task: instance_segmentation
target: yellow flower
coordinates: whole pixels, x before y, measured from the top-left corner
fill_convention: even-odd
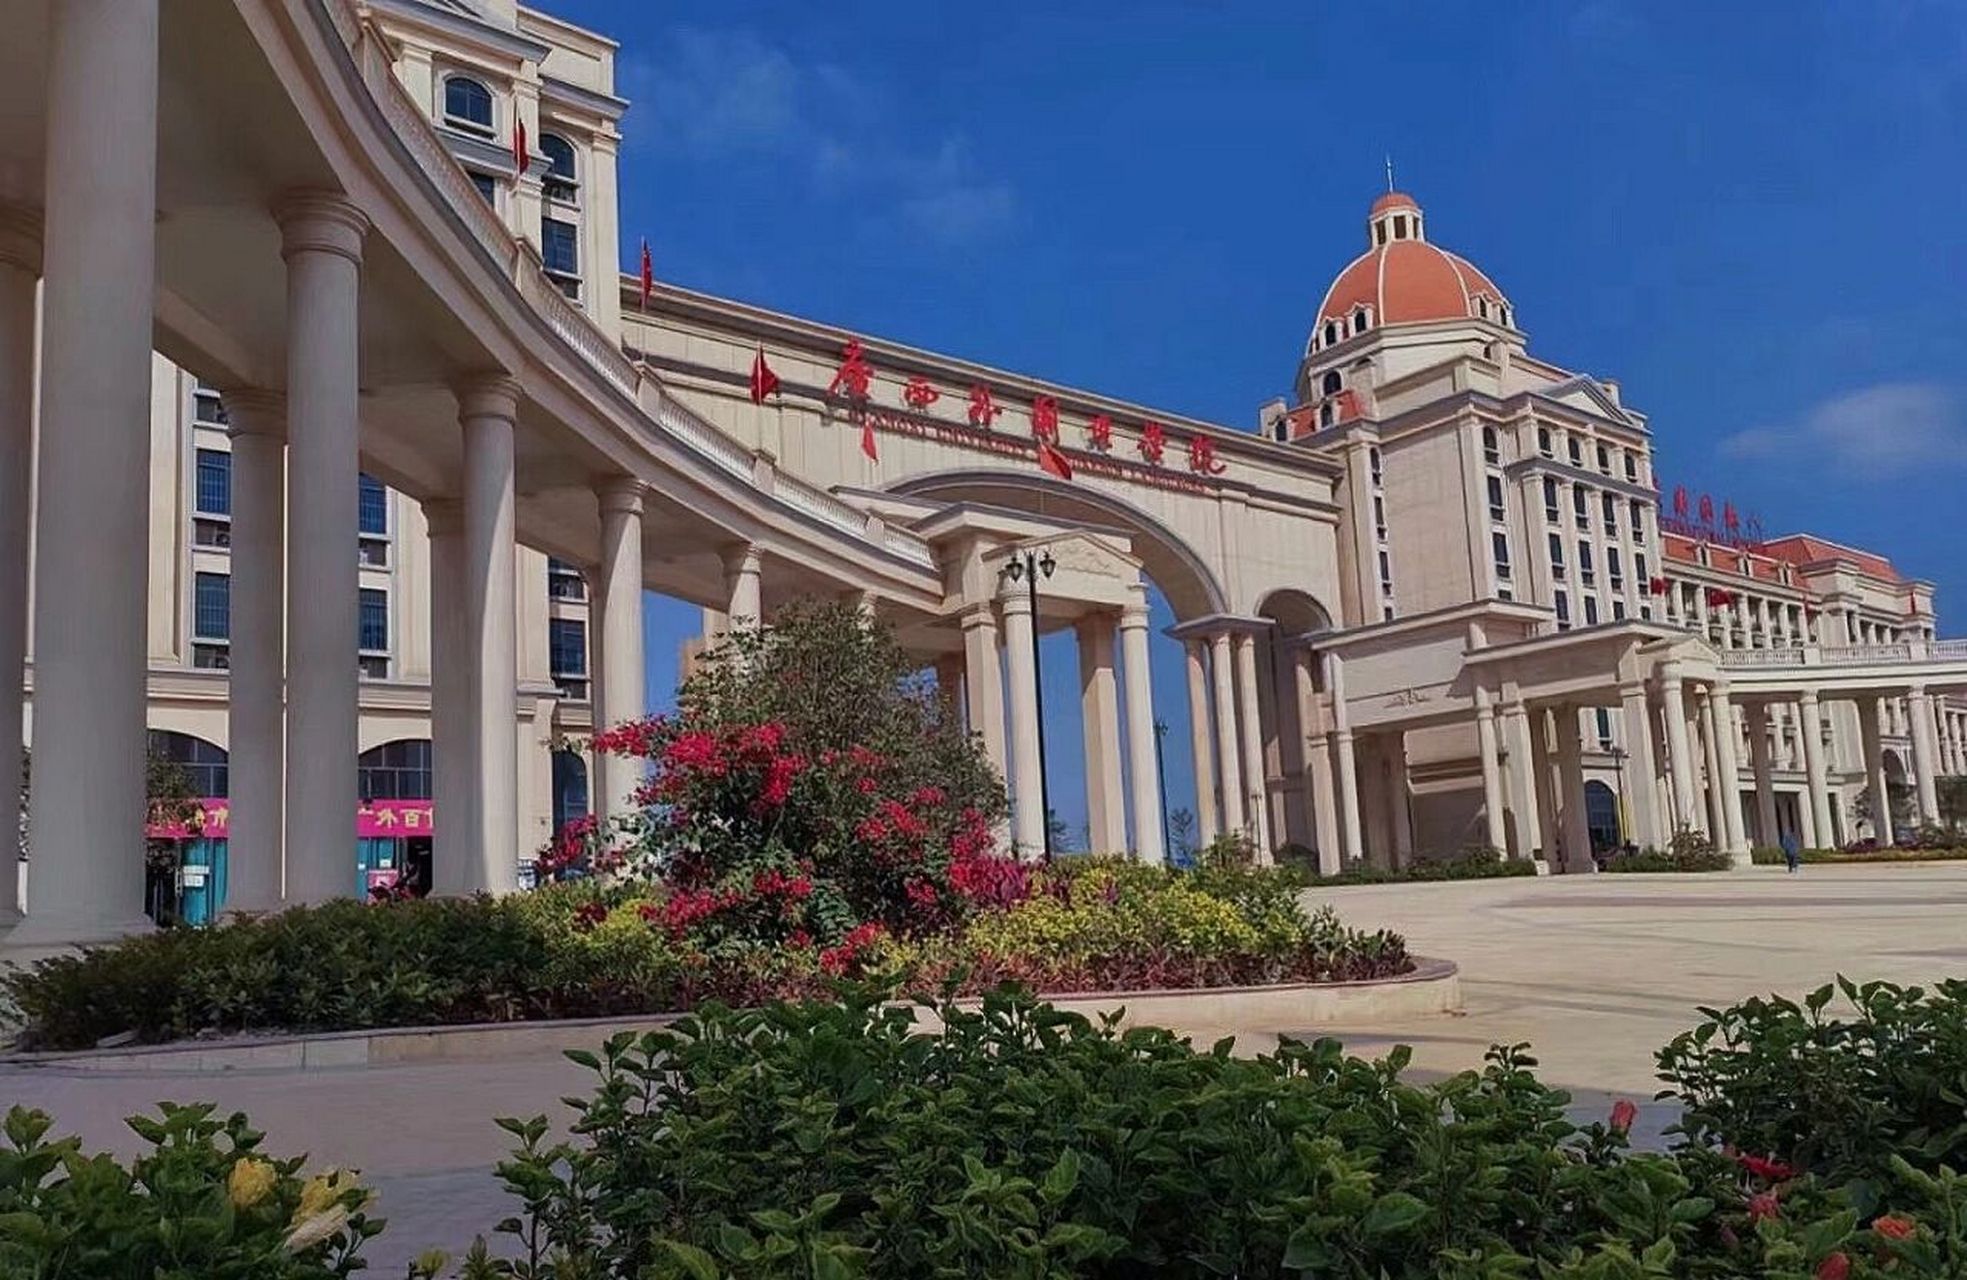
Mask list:
[[[326,1211],[307,1218],[292,1228],[285,1242],[287,1249],[292,1252],[299,1253],[328,1239],[341,1230],[347,1223],[349,1216],[348,1209],[339,1205],[334,1205]]]
[[[303,1186],[300,1201],[292,1220],[297,1224],[321,1214],[335,1203],[340,1192],[332,1180],[334,1174],[312,1176]]]
[[[264,1200],[278,1182],[277,1172],[269,1162],[251,1157],[245,1157],[235,1162],[228,1176],[227,1185],[229,1198],[235,1208],[248,1209]]]

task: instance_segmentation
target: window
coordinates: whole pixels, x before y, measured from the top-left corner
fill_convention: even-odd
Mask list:
[[[1386,242],[1386,224],[1382,222],[1374,224],[1374,236],[1376,245],[1384,245]]]
[[[488,205],[496,205],[497,179],[492,175],[476,171],[468,171],[468,175],[473,185]]]
[[[1559,493],[1558,482],[1553,478],[1545,477],[1543,481],[1543,491],[1545,510],[1547,519],[1554,522],[1560,518]]]
[[[1378,552],[1378,564],[1380,580],[1383,586],[1389,586],[1391,580],[1389,552],[1383,549]]]
[[[578,296],[579,262],[576,227],[572,222],[544,216],[541,221],[541,234],[543,263],[548,273],[558,278],[564,291],[570,296]]]
[[[1384,500],[1382,496],[1375,494],[1373,498],[1373,509],[1377,538],[1383,542],[1387,536],[1387,527]]]
[[[1623,621],[1627,615],[1623,599],[1616,597],[1611,601],[1612,615],[1615,621]]]
[[[578,753],[563,749],[554,752],[552,767],[554,830],[559,831],[568,823],[584,816],[589,812],[589,787],[586,763]]]
[[[1334,322],[1327,321],[1324,332],[1324,340],[1326,345],[1332,345],[1338,343],[1341,339],[1342,335],[1340,327]]]
[[[1602,503],[1604,527],[1609,535],[1617,532],[1617,514],[1618,502],[1614,495],[1608,493],[1603,496]]]
[[[1405,239],[1407,232],[1407,219],[1405,215],[1397,215],[1393,220],[1393,234],[1395,239]]]
[[[548,590],[550,599],[581,600],[586,599],[585,578],[577,568],[556,558],[548,557]]]
[[[1506,533],[1496,530],[1492,535],[1492,545],[1495,571],[1497,579],[1507,581],[1512,577],[1508,538]]]
[[[223,798],[229,795],[229,758],[224,749],[204,739],[173,731],[150,729],[147,733],[147,749],[150,754],[173,763],[185,771],[192,794],[201,798]]]
[[[358,648],[365,653],[387,653],[389,646],[389,616],[388,593],[383,589],[361,588],[359,594],[359,625]]]
[[[1590,528],[1589,506],[1590,502],[1590,491],[1580,484],[1573,487],[1573,509],[1576,522],[1580,528]]]
[[[193,394],[193,418],[196,423],[211,426],[226,426],[229,420],[217,391],[200,383],[195,386]]]
[[[1326,372],[1321,381],[1321,393],[1328,396],[1336,394],[1342,389],[1342,376],[1337,370]]]
[[[550,164],[543,178],[543,193],[547,199],[572,204],[578,202],[578,179],[575,150],[571,143],[557,134],[543,133],[540,139],[540,151]]]
[[[1591,544],[1588,540],[1580,539],[1577,544],[1578,558],[1578,565],[1583,585],[1588,586],[1593,585],[1595,579]]]
[[[388,536],[388,507],[386,487],[374,478],[364,473],[358,477],[359,495],[359,532],[365,535]]]
[[[1571,619],[1568,596],[1566,592],[1560,589],[1555,592],[1553,597],[1557,626],[1560,631],[1569,629]]]
[[[1565,576],[1564,544],[1561,534],[1553,532],[1549,534],[1549,552],[1553,575],[1557,580],[1562,580]]]
[[[1490,463],[1500,463],[1499,441],[1496,430],[1492,427],[1483,427],[1482,432],[1482,440],[1485,460]]]
[[[1629,503],[1629,521],[1633,537],[1637,540],[1643,540],[1645,532],[1644,516],[1645,506],[1639,499],[1632,499]]]
[[[1607,566],[1611,585],[1616,589],[1622,587],[1622,567],[1619,549],[1614,546],[1608,546],[1605,553]]]
[[[1599,471],[1606,474],[1611,474],[1611,465],[1609,451],[1605,445],[1601,444],[1596,447],[1596,460]]]
[[[230,516],[231,477],[230,456],[226,451],[200,448],[196,450],[196,477],[195,510],[199,515]]]
[[[1637,482],[1637,466],[1636,455],[1628,451],[1622,453],[1625,478],[1629,481]]]
[[[1600,707],[1594,709],[1596,734],[1601,752],[1609,750],[1613,743],[1613,739],[1610,713],[1607,708]]]
[[[1487,491],[1489,515],[1493,522],[1503,522],[1506,518],[1506,511],[1503,484],[1501,476],[1491,475],[1487,477]]]
[[[1367,329],[1368,317],[1365,308],[1358,308],[1352,314],[1352,333],[1357,334],[1363,333]]]
[[[221,573],[198,572],[194,580],[193,637],[205,641],[229,641],[229,575]]]
[[[588,695],[588,672],[586,652],[586,626],[580,620],[555,618],[549,620],[549,652],[551,673],[563,697],[583,701]]]
[[[1569,461],[1574,465],[1582,465],[1582,440],[1576,436],[1570,436],[1567,440],[1567,444]]]
[[[1588,626],[1596,626],[1599,621],[1598,600],[1596,596],[1588,594],[1583,599],[1584,623]]]
[[[426,739],[400,739],[380,745],[358,756],[358,792],[361,800],[419,800],[432,798],[434,754],[431,742]]]
[[[468,76],[454,75],[446,80],[444,88],[444,115],[447,123],[465,127],[477,132],[493,133],[493,101],[491,92],[483,83]]]
[[[1540,426],[1537,431],[1538,448],[1541,455],[1548,458],[1555,456],[1553,447],[1551,430]]]

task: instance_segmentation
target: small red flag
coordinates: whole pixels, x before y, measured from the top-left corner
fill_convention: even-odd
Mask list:
[[[777,393],[780,383],[778,376],[771,370],[765,359],[761,343],[757,348],[750,376],[750,398],[755,405],[760,404],[768,397]]]
[[[513,139],[513,155],[518,177],[523,177],[530,165],[530,158],[524,121],[515,117],[515,127]]]
[[[641,242],[640,263],[640,297],[642,309],[646,311],[654,285],[652,255],[647,241],[645,237]]]
[[[1037,459],[1041,469],[1059,479],[1069,481],[1073,478],[1073,472],[1067,458],[1057,446],[1041,440],[1037,446]]]
[[[862,452],[872,461],[879,462],[875,433],[871,422],[864,414],[862,418],[861,443]]]

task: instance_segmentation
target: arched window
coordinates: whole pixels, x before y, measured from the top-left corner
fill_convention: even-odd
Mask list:
[[[1321,382],[1321,393],[1328,396],[1335,394],[1342,389],[1342,379],[1339,372],[1334,370],[1326,372]]]
[[[542,133],[540,140],[540,151],[549,163],[549,169],[543,180],[545,198],[571,203],[578,202],[578,178],[575,149],[568,140],[558,134]]]
[[[1355,310],[1352,314],[1352,333],[1357,334],[1362,333],[1367,329],[1368,318],[1366,310],[1362,307]]]
[[[1335,344],[1341,340],[1342,334],[1340,326],[1335,322],[1327,321],[1324,332],[1324,340],[1327,345]]]
[[[447,122],[487,133],[493,132],[493,99],[490,90],[481,82],[466,75],[453,75],[444,82],[444,115]]]
[[[229,795],[229,764],[226,750],[202,738],[174,731],[150,729],[147,734],[148,754],[177,766],[186,772],[193,795],[202,798],[223,798]]]
[[[573,820],[586,816],[589,811],[589,793],[588,772],[585,760],[576,751],[558,750],[552,756],[553,824],[556,832]]]
[[[380,745],[358,756],[358,792],[361,800],[419,800],[432,798],[433,747],[428,739],[400,739]]]

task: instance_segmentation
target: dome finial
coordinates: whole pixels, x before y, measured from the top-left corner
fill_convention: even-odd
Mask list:
[[[1389,151],[1385,158],[1386,182],[1386,190],[1389,194],[1394,193],[1396,189],[1395,184],[1393,163]]]

